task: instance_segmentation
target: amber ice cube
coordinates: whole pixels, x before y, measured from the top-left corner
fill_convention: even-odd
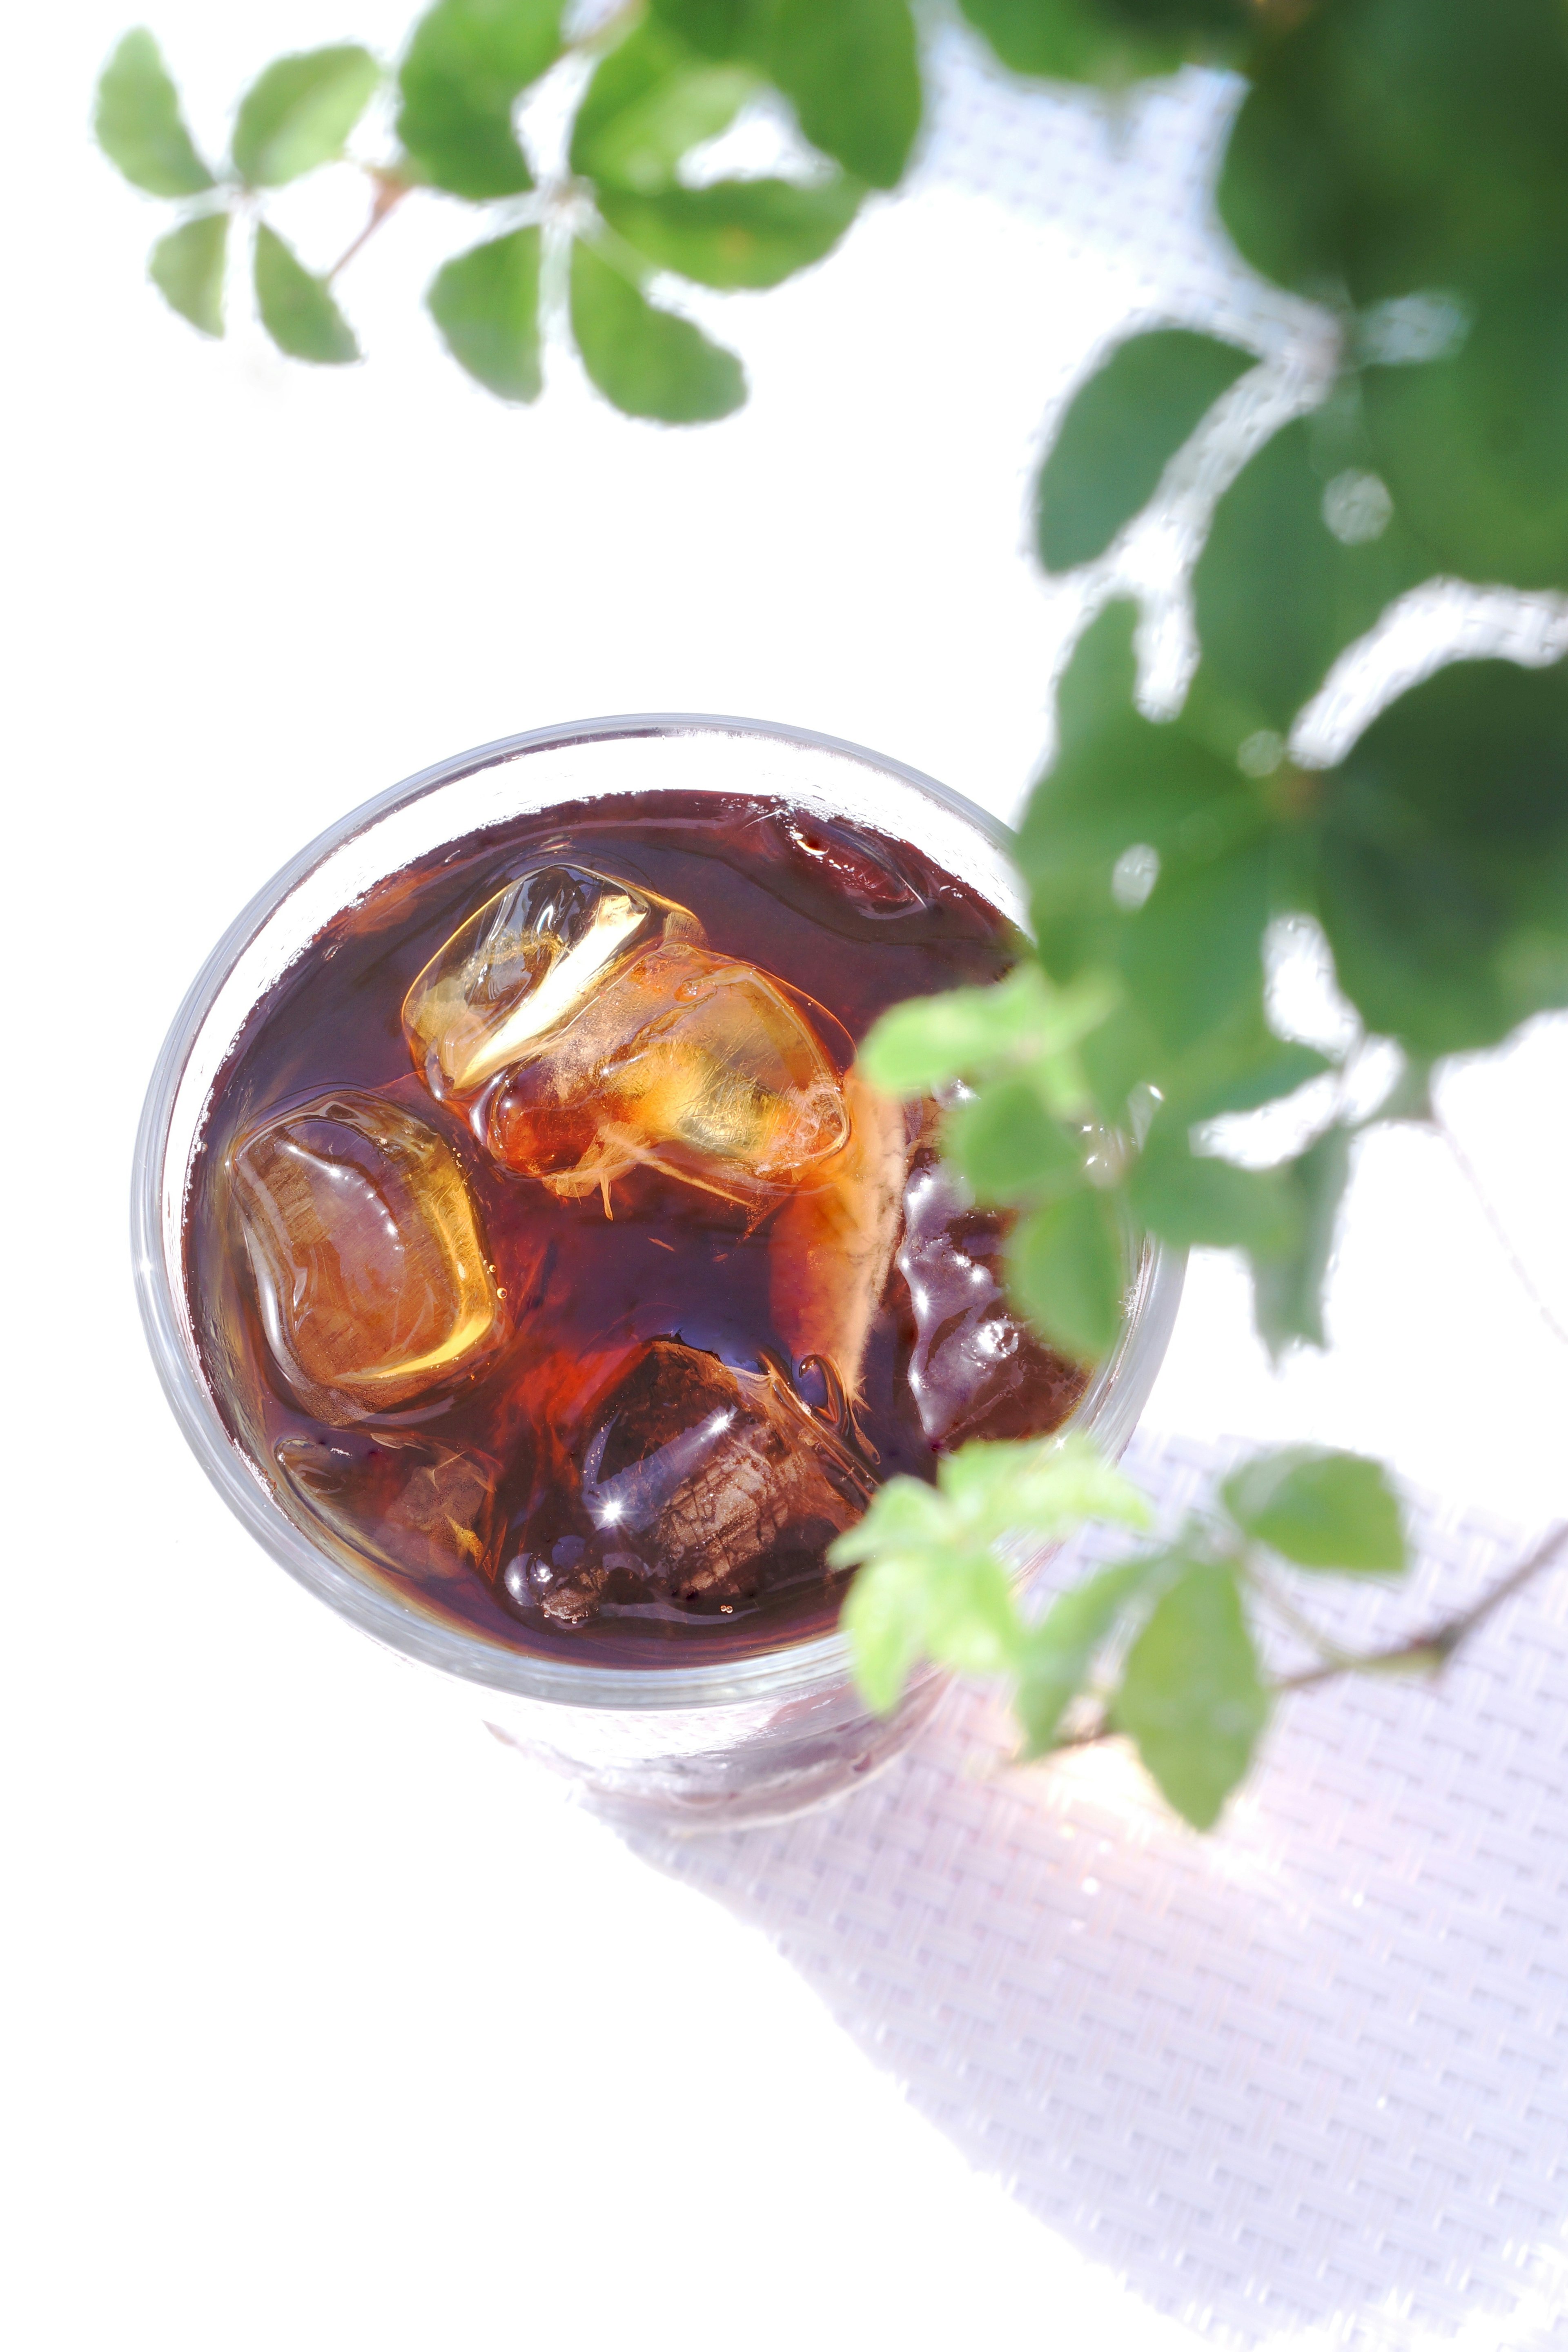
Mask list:
[[[805,1181],[848,1140],[849,1126],[840,1079],[796,1001],[755,967],[690,943],[665,942],[647,951],[609,977],[566,1024],[540,1039],[489,1101],[487,1139],[493,1155],[515,1172],[542,1177],[564,1196],[602,1191],[608,1210],[612,1183],[643,1164],[722,1196],[744,1202]]]
[[[701,940],[703,928],[694,915],[651,890],[579,866],[554,864],[529,870],[490,898],[454,933],[414,981],[405,1000],[402,1018],[415,1064],[437,1096],[468,1094],[535,1048],[539,1040],[572,1014],[621,964],[662,938]]]
[[[383,1097],[343,1089],[270,1118],[240,1139],[230,1159],[230,1183],[268,1347],[290,1391],[319,1419],[336,1424],[403,1406],[469,1371],[504,1337],[504,1317],[465,1176],[449,1146],[426,1122]]]

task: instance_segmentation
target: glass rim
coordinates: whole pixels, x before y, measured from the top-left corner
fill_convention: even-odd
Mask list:
[[[928,796],[1005,853],[1016,839],[1011,828],[942,782],[902,762],[841,738],[778,722],[701,713],[660,712],[617,715],[567,722],[507,736],[437,761],[347,812],[282,866],[240,911],[206,957],[174,1013],[152,1073],[139,1124],[132,1173],[132,1243],[138,1301],[150,1350],[167,1401],[202,1468],[236,1516],[277,1563],[340,1615],[401,1655],[494,1693],[575,1707],[655,1712],[805,1696],[842,1682],[849,1672],[847,1645],[837,1629],[748,1658],[708,1664],[595,1665],[511,1650],[402,1603],[390,1589],[358,1578],[311,1541],[283,1508],[226,1428],[186,1344],[164,1245],[163,1204],[174,1107],[198,1034],[235,965],[296,887],[328,857],[387,814],[469,774],[523,754],[599,740],[699,732],[763,737],[853,761]],[[1091,1433],[1113,1459],[1130,1438],[1168,1343],[1183,1286],[1185,1255],[1151,1237],[1144,1243],[1121,1335],[1063,1428]]]

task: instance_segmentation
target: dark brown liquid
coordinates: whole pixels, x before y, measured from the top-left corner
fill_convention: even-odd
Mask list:
[[[1019,1436],[1056,1427],[1083,1391],[1085,1373],[1039,1347],[1005,1310],[996,1274],[1005,1221],[963,1207],[932,1154],[931,1117],[912,1112],[905,1242],[875,1317],[853,1411],[835,1394],[831,1370],[793,1357],[779,1321],[778,1219],[640,1167],[616,1181],[611,1219],[597,1193],[572,1200],[496,1165],[458,1108],[437,1103],[411,1063],[399,1016],[410,982],[465,919],[522,870],[557,857],[642,884],[696,913],[714,950],[751,963],[825,1011],[820,1042],[840,1067],[880,1012],[907,998],[996,977],[1013,958],[1010,933],[996,911],[910,845],[758,799],[658,793],[577,803],[471,835],[383,884],[320,935],[255,1011],[220,1079],[194,1172],[186,1234],[187,1275],[205,1368],[228,1426],[313,1538],[419,1609],[513,1649],[621,1666],[722,1660],[784,1645],[831,1625],[843,1587],[821,1563],[826,1539],[881,1479],[899,1472],[931,1478],[937,1452],[973,1435]],[[310,1417],[280,1375],[265,1337],[225,1174],[233,1146],[269,1116],[345,1087],[387,1096],[440,1132],[467,1175],[510,1328],[505,1347],[447,1390],[343,1427]],[[650,1579],[613,1553],[584,1585],[584,1459],[614,1493],[687,1423],[715,1404],[781,1459],[801,1434],[812,1489],[831,1506],[819,1525],[808,1497],[740,1571],[707,1573],[673,1532],[675,1567]]]

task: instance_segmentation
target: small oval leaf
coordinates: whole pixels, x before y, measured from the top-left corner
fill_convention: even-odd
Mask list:
[[[1408,1555],[1400,1506],[1381,1463],[1353,1454],[1297,1445],[1256,1455],[1224,1483],[1221,1492],[1227,1507],[1243,1530],[1297,1565],[1309,1569],[1368,1573],[1398,1573],[1407,1568]]]
[[[907,0],[778,0],[769,15],[765,54],[768,70],[793,102],[805,137],[859,179],[878,187],[892,187],[901,175],[921,117],[921,91],[914,27]]]
[[[1323,1291],[1332,1257],[1341,1203],[1350,1175],[1351,1136],[1343,1127],[1332,1127],[1305,1152],[1278,1171],[1289,1199],[1289,1237],[1250,1245],[1256,1325],[1275,1360],[1296,1341],[1324,1347]]]
[[[1162,1118],[1155,1122],[1128,1183],[1129,1204],[1141,1223],[1176,1247],[1286,1249],[1296,1238],[1300,1212],[1295,1198],[1277,1171],[1253,1171],[1220,1159],[1193,1154],[1183,1128]]]
[[[316,364],[337,365],[356,361],[360,355],[355,339],[325,283],[307,271],[289,247],[265,223],[258,226],[254,260],[255,283],[258,310],[263,325],[278,347],[287,354]]]
[[[399,77],[402,103],[396,129],[410,157],[430,184],[475,202],[530,190],[533,179],[512,129],[512,109],[521,91],[546,71],[561,52],[561,0],[439,0],[416,24]]]
[[[219,211],[187,221],[157,242],[150,257],[149,275],[170,306],[202,332],[216,339],[224,334],[223,308],[228,214]]]
[[[690,149],[725,131],[746,99],[763,85],[756,69],[741,62],[711,62],[694,55],[687,44],[655,19],[647,19],[598,64],[574,121],[570,153],[572,169],[605,185],[645,194],[675,186],[677,163]]]
[[[158,196],[174,197],[200,194],[215,185],[214,176],[199,156],[181,114],[178,94],[151,32],[139,28],[126,34],[106,65],[98,86],[94,127],[100,147],[132,184]]]
[[[1188,1565],[1161,1596],[1128,1656],[1122,1682],[1112,1706],[1113,1720],[1136,1741],[1142,1761],[1171,1805],[1198,1829],[1208,1829],[1216,1821],[1227,1796],[1244,1776],[1270,1709],[1234,1572],[1227,1564],[1198,1560]]]
[[[1089,82],[1117,89],[1139,79],[1169,73],[1186,61],[1226,62],[1242,53],[1258,0],[1186,0],[1179,5],[1105,5],[1105,0],[960,0],[964,15],[990,43],[1002,61],[1017,72],[1037,77]]]
[[[1121,1328],[1127,1281],[1121,1233],[1113,1205],[1105,1194],[1087,1188],[1032,1213],[1019,1223],[1009,1242],[1007,1253],[1009,1289],[1014,1299],[1042,1336],[1079,1360],[1092,1362],[1103,1357],[1114,1344]]]
[[[453,358],[481,383],[502,399],[522,403],[534,401],[542,388],[539,302],[541,231],[525,227],[471,249],[446,264],[426,291],[426,304]]]
[[[281,185],[337,157],[380,81],[381,70],[374,56],[358,45],[342,45],[279,58],[263,71],[241,100],[230,150],[235,168],[247,186]]]
[[[1035,503],[1039,559],[1049,572],[1064,571],[1096,557],[1152,496],[1166,466],[1221,394],[1254,362],[1250,354],[1203,334],[1173,328],[1135,336],[1121,345],[1073,398],[1037,478]]]
[[[1022,1076],[994,1080],[948,1115],[942,1129],[942,1153],[961,1171],[980,1206],[1004,1207],[1065,1195],[1083,1181],[1084,1140],[1053,1118],[1035,1083]]]
[[[572,327],[587,374],[603,394],[627,415],[671,424],[707,422],[724,416],[741,405],[745,398],[745,374],[734,355],[711,343],[693,324],[649,304],[636,287],[590,247],[578,239],[572,250],[570,296]]]
[[[767,289],[822,258],[845,233],[858,210],[863,192],[855,183],[840,178],[824,186],[805,187],[778,178],[720,183],[701,189],[676,188],[647,196],[602,187],[597,194],[600,211],[610,226],[652,263],[715,289]]]

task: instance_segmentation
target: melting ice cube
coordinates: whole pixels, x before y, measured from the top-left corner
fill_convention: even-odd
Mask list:
[[[355,1549],[422,1582],[455,1580],[489,1571],[499,1465],[474,1453],[461,1454],[426,1438],[389,1432],[342,1431],[326,1443],[304,1437],[284,1438],[275,1448],[275,1459],[292,1492],[312,1517]]]
[[[400,1406],[467,1371],[503,1337],[504,1321],[467,1181],[448,1145],[424,1121],[381,1096],[345,1088],[271,1118],[244,1136],[232,1154],[228,1172],[268,1346],[291,1391],[315,1417],[336,1424]]]
[[[461,926],[417,976],[404,1001],[403,1020],[416,1065],[437,1095],[467,1095],[534,1048],[538,1040],[571,1014],[626,960],[662,938],[700,940],[704,933],[696,917],[654,892],[587,868],[559,864],[538,867],[515,879]]]
[[[756,968],[695,945],[666,941],[615,971],[570,1020],[537,1040],[489,1100],[486,1138],[495,1157],[518,1173],[544,1177],[563,1196],[602,1191],[608,1211],[610,1184],[641,1163],[724,1196],[744,1202],[805,1181],[848,1139],[849,1123],[838,1076],[795,1002]]]
[[[743,1371],[670,1339],[652,1342],[601,1407],[578,1460],[580,1495],[568,1517],[552,1496],[522,1527],[500,1581],[515,1606],[570,1624],[584,1622],[606,1606],[668,1599],[681,1608],[724,1612],[765,1592],[823,1578],[822,1552],[863,1511],[876,1482],[846,1444],[805,1404],[775,1370]]]
[[[908,1376],[923,1429],[931,1443],[951,1448],[973,1436],[1002,1438],[1028,1435],[1060,1425],[1087,1387],[1087,1371],[1042,1345],[1011,1309],[1004,1291],[1000,1261],[1011,1219],[976,1211],[963,1183],[927,1149],[914,1158],[904,1198],[904,1234],[895,1260],[908,1285],[916,1334]]]

